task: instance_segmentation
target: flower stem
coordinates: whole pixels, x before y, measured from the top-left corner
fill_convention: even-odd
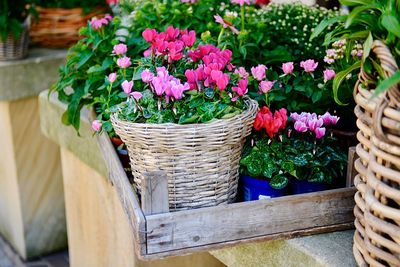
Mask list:
[[[221,30],[219,34],[217,42],[217,46],[220,47],[220,44],[222,40],[224,33],[225,29],[222,27],[221,26]]]
[[[245,27],[245,6],[243,6],[245,5],[241,6],[241,31],[244,31]]]

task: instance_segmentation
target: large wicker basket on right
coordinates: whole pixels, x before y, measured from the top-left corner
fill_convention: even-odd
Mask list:
[[[356,206],[354,210],[356,231],[355,230],[353,252],[358,266],[400,266],[400,95],[399,84],[393,87],[378,96],[372,98],[373,92],[365,89],[374,79],[367,74],[362,67],[359,77],[359,81],[356,87],[355,100],[357,104],[355,111],[358,118],[357,123],[359,130],[357,137],[360,143],[357,147],[357,153],[360,157],[355,164],[358,174],[355,180],[355,184],[358,190],[355,196]],[[386,77],[390,77],[398,68],[395,60],[384,43],[380,41],[374,41],[372,51],[378,59]]]
[[[247,109],[240,114],[228,119],[220,119],[207,123],[182,125],[169,123],[161,124],[136,123],[120,120],[115,112],[111,117],[114,129],[127,146],[136,189],[140,194],[142,179],[146,173],[160,170],[165,172],[168,179],[170,211],[183,210],[218,205],[233,202],[236,197],[239,175],[239,163],[243,146],[246,138],[251,132],[253,124],[258,108],[257,101],[246,99]]]

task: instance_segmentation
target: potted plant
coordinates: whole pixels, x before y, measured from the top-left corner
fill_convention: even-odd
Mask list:
[[[243,195],[244,201],[249,201],[282,196],[287,193],[287,187],[290,178],[294,173],[294,164],[287,160],[286,153],[293,148],[288,146],[286,142],[282,142],[282,135],[278,135],[278,131],[282,132],[286,129],[287,119],[287,111],[283,108],[277,111],[273,114],[265,105],[258,113],[255,120],[254,127],[256,131],[265,130],[268,135],[256,141],[252,140],[254,146],[248,146],[240,162],[241,166],[241,180],[243,188]],[[268,124],[277,126],[277,131],[272,131]],[[269,120],[269,124],[263,121],[267,116]]]
[[[111,52],[114,56],[113,64],[115,72],[108,74],[106,88],[110,92],[115,85],[119,90],[118,94],[126,99],[123,103],[111,106],[108,98],[100,99],[95,107],[99,118],[93,122],[93,129],[100,131],[109,125],[110,117],[114,130],[127,146],[130,155],[132,172],[134,176],[135,186],[140,194],[142,178],[147,171],[163,170],[168,175],[170,208],[176,210],[195,208],[232,202],[236,195],[240,154],[246,137],[250,132],[258,106],[255,101],[244,98],[247,91],[247,79],[242,79],[232,71],[234,67],[230,62],[232,51],[219,49],[212,45],[200,45],[195,48],[196,35],[194,31],[180,30],[169,26],[165,32],[158,32],[153,29],[147,29],[142,33],[151,50],[146,56],[134,62],[126,55],[130,52],[124,44],[116,44]]]
[[[27,56],[29,39],[28,37],[29,25],[29,21],[27,18],[32,9],[26,8],[27,2],[23,0],[13,1],[6,0],[0,2],[0,60],[10,60],[19,59],[23,58]]]
[[[347,155],[336,146],[336,139],[329,134],[328,126],[335,125],[340,118],[331,115],[327,112],[321,116],[314,113],[291,113],[289,122],[284,108],[277,110],[273,113],[270,109],[264,106],[257,114],[254,124],[254,132],[251,143],[246,148],[241,161],[242,168],[241,170],[245,201],[271,197],[281,196],[287,193],[298,194],[325,190],[331,187],[343,186],[345,168],[347,164]]]
[[[59,0],[53,0],[49,1],[45,0],[33,0],[33,2],[36,6],[37,13],[37,17],[32,24],[32,28],[30,34],[33,43],[44,47],[59,48],[64,48],[69,47],[77,42],[80,38],[78,34],[79,29],[87,24],[88,20],[95,16],[102,16],[106,11],[106,2],[103,0],[69,0],[65,1]]]

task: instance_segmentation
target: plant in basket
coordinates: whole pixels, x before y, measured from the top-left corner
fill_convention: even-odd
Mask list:
[[[286,109],[282,108],[273,112],[268,108],[264,106],[257,114],[254,124],[255,132],[251,141],[246,147],[241,160],[241,170],[245,201],[264,198],[281,196],[290,192],[296,194],[323,190],[331,186],[336,186],[344,182],[343,178],[348,156],[335,145],[336,139],[329,134],[327,127],[336,124],[339,118],[331,115],[327,112],[321,116],[314,113],[291,113],[289,120]]]
[[[107,5],[105,0],[38,0],[32,0],[32,1],[36,7],[37,13],[36,19],[34,20],[30,34],[33,43],[44,47],[57,48],[64,48],[69,47],[76,43],[80,39],[78,32],[80,28],[85,26],[88,20],[95,16],[103,16],[107,10]]]
[[[27,55],[28,47],[28,39],[29,23],[27,18],[29,14],[33,13],[34,9],[31,7],[27,8],[28,1],[22,0],[15,1],[3,0],[0,4],[0,60],[10,60],[23,58]]]
[[[115,73],[111,73],[109,77],[110,85],[117,83],[126,99],[123,103],[104,109],[108,102],[99,102],[97,108],[99,120],[94,122],[99,125],[106,123],[110,115],[114,129],[128,147],[136,187],[140,193],[142,179],[146,172],[161,170],[165,172],[168,178],[170,209],[177,210],[202,207],[232,202],[236,196],[240,154],[246,137],[250,132],[258,106],[256,102],[245,97],[248,89],[248,81],[234,74],[234,67],[230,62],[232,54],[230,50],[223,50],[207,44],[195,46],[196,36],[194,31],[177,29],[171,26],[164,32],[158,32],[153,29],[146,29],[142,34],[150,47],[145,57],[133,62],[125,55],[129,52],[124,45],[114,47],[114,63],[118,68]]]

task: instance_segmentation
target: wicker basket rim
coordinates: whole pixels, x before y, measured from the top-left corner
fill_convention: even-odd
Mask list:
[[[251,113],[253,109],[258,109],[258,103],[254,100],[246,97],[245,101],[247,108],[240,113],[230,118],[226,119],[215,119],[208,122],[202,123],[183,124],[171,123],[140,123],[132,122],[124,120],[120,120],[117,115],[117,111],[111,114],[112,119],[116,121],[121,121],[125,124],[132,126],[140,126],[150,128],[161,128],[165,129],[166,128],[183,129],[196,128],[196,129],[203,128],[207,128],[218,124],[222,122],[225,123],[233,120],[237,120],[240,117],[246,117],[248,113]]]

